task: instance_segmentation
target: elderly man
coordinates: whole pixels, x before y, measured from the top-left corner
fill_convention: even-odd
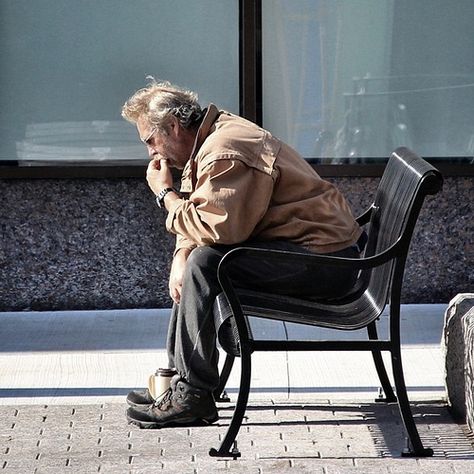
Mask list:
[[[122,117],[136,125],[140,139],[146,146],[151,159],[147,171],[147,181],[156,198],[158,206],[167,212],[166,229],[177,236],[169,281],[170,295],[174,302],[168,333],[167,348],[170,368],[175,368],[177,373],[171,380],[170,388],[164,397],[155,402],[148,389],[131,392],[126,399],[131,407],[127,411],[128,421],[144,428],[191,424],[208,424],[217,420],[218,416],[212,393],[219,383],[218,354],[212,311],[213,302],[220,291],[217,275],[217,267],[222,256],[233,247],[242,245],[303,252],[312,252],[357,258],[360,252],[358,241],[362,233],[341,193],[330,183],[322,179],[293,149],[253,123],[210,105],[202,111],[194,93],[172,85],[153,81],[147,87],[136,92],[123,106]],[[344,294],[353,284],[357,274],[332,267],[322,268],[318,279],[308,278],[305,269],[287,268],[276,263],[261,262],[250,265],[243,262],[233,268],[233,279],[242,286],[264,288],[271,292],[317,297],[330,297]],[[173,188],[171,167],[182,170],[180,191]]]

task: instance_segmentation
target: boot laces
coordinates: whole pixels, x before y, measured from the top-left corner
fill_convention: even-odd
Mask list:
[[[167,390],[163,397],[159,400],[154,402],[153,404],[153,408],[156,408],[160,409],[165,405],[171,403],[173,391],[172,391],[171,387],[167,389]]]

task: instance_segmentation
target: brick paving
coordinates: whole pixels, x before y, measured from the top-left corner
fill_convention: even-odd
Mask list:
[[[405,375],[423,444],[434,449],[435,457],[418,459],[400,457],[405,441],[397,406],[368,402],[379,384],[369,355],[358,353],[344,355],[328,353],[269,353],[255,354],[252,361],[254,371],[250,404],[237,441],[243,456],[237,460],[212,458],[207,454],[211,447],[217,448],[228,427],[232,413],[233,404],[220,405],[220,421],[211,427],[143,430],[126,423],[124,395],[131,387],[138,387],[166,359],[164,342],[169,310],[3,314],[0,322],[3,340],[0,364],[0,473],[75,473],[178,473],[191,474],[216,473],[374,473],[474,473],[474,440],[463,425],[455,424],[442,401],[445,395],[442,356],[439,349],[444,309],[441,305],[408,305],[403,310]],[[238,388],[239,371],[237,363],[227,387],[233,401]],[[278,337],[282,329],[260,324],[255,330]],[[296,337],[294,328],[290,328],[292,337]],[[313,336],[326,338],[325,333]]]
[[[124,415],[126,406],[121,403],[62,405],[0,405],[0,473],[154,473],[158,472],[195,474],[220,472],[243,473],[380,473],[474,473],[474,454],[473,439],[464,426],[455,424],[443,403],[417,402],[413,406],[418,428],[424,444],[434,449],[434,458],[417,459],[400,457],[400,451],[406,445],[396,404],[333,402],[327,400],[319,402],[298,401],[252,402],[247,411],[245,420],[238,437],[238,446],[243,456],[237,460],[212,458],[208,456],[209,447],[218,447],[232,416],[233,404],[220,405],[220,421],[211,427],[173,428],[157,430],[142,430],[127,423]]]

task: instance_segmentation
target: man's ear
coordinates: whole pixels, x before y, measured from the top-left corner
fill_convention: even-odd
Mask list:
[[[170,118],[168,125],[168,134],[175,138],[179,135],[182,129],[181,125],[178,120],[175,116],[171,115]]]

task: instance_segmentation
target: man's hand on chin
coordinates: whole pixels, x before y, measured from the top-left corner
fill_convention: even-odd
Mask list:
[[[146,178],[149,186],[156,196],[159,194],[161,190],[173,186],[173,180],[171,172],[169,165],[167,161],[163,156],[157,156],[149,162],[146,173]]]

